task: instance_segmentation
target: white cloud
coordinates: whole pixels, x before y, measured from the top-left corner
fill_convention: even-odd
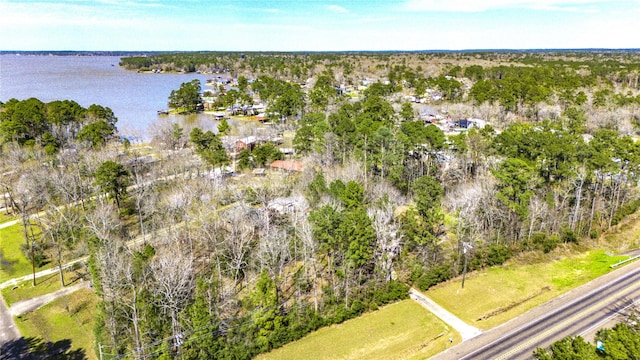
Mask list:
[[[341,13],[345,13],[349,12],[347,9],[341,6],[332,4],[327,6],[327,9],[331,11]]]
[[[585,10],[594,11],[588,5],[606,2],[602,0],[448,0],[444,1],[440,0],[408,0],[404,5],[404,9],[412,11],[430,11],[453,12],[480,12],[489,10],[508,9],[523,9],[546,10],[563,10],[574,11]],[[637,3],[637,0],[613,0],[606,3],[618,2],[626,2]]]

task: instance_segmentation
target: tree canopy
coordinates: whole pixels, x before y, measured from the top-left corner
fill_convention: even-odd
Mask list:
[[[196,79],[189,82],[182,83],[178,90],[172,90],[169,96],[168,107],[176,109],[180,112],[189,113],[195,113],[201,110],[202,108],[201,85],[199,80]]]

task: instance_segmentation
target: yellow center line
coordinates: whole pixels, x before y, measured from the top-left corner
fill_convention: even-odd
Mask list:
[[[620,298],[640,288],[640,282],[635,282],[621,291],[611,295],[586,309],[558,323],[544,331],[539,333],[535,336],[530,338],[516,347],[496,358],[496,360],[502,360],[507,359],[524,348],[531,346],[550,334],[564,327],[569,323],[572,323],[588,314],[589,313],[597,309],[602,307],[615,298]]]

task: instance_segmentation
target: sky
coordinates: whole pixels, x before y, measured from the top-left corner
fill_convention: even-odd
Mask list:
[[[184,51],[188,50],[241,51],[456,50],[479,49],[603,48],[640,48],[640,0],[354,0],[270,0],[67,0],[55,1],[33,0],[0,0],[0,50],[96,50],[119,51]]]

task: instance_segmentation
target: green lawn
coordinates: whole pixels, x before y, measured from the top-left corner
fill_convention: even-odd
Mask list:
[[[83,289],[44,306],[36,311],[16,317],[15,321],[23,337],[33,337],[56,343],[64,343],[65,339],[71,341],[71,351],[81,348],[88,359],[97,359],[94,350],[93,325],[93,319],[96,307],[97,299],[92,289]]]
[[[34,288],[31,281],[28,281],[20,283],[14,288],[10,287],[2,289],[2,295],[8,305],[12,304],[19,301],[28,299],[54,292],[63,288],[60,282],[59,274],[56,273],[48,276],[37,278],[37,284]],[[85,267],[80,267],[76,269],[71,268],[64,270],[65,285],[75,285],[82,279],[89,280],[89,275],[87,272]]]
[[[488,329],[504,322],[569,290],[596,278],[610,271],[610,265],[626,258],[625,256],[609,256],[603,251],[592,251],[584,254],[571,256],[559,260],[528,265],[515,265],[489,268],[489,269],[468,274],[465,283],[465,288],[461,289],[461,277],[437,286],[426,292],[429,297],[469,324],[482,329]]]
[[[23,229],[21,224],[17,224],[0,230],[0,249],[1,253],[0,260],[0,283],[13,278],[26,275],[32,272],[31,261],[25,257],[20,247],[25,241],[23,233]],[[41,270],[41,268],[37,268],[36,271]]]
[[[444,350],[449,346],[449,337],[453,338],[457,344],[460,340],[459,335],[451,330],[442,322],[413,300],[406,300],[383,307],[379,310],[345,322],[345,323],[321,329],[297,341],[258,357],[263,360],[308,359],[424,359],[434,355]]]

